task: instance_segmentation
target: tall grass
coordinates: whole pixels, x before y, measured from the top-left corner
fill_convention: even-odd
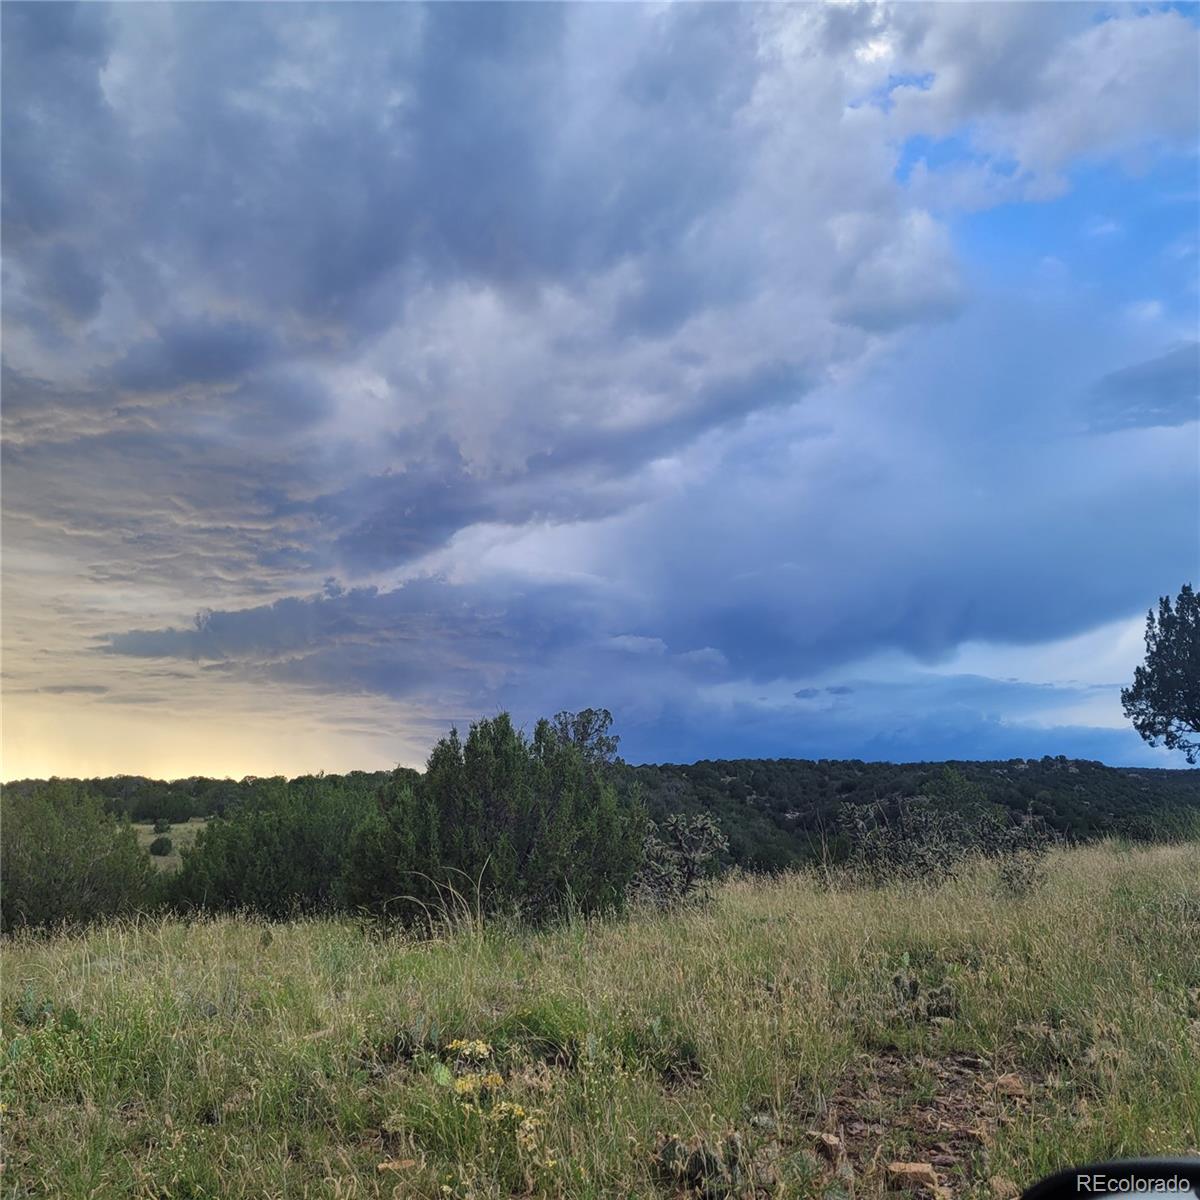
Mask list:
[[[14,937],[3,944],[4,1195],[69,1197],[612,1197],[674,1195],[690,1181],[716,1194],[879,1195],[889,1158],[931,1159],[956,1194],[986,1196],[996,1175],[1024,1183],[1069,1161],[1200,1148],[1200,849],[1194,844],[1149,848],[1108,844],[1052,853],[1047,882],[1031,896],[1007,896],[987,863],[938,888],[831,889],[814,876],[728,880],[707,909],[570,923],[539,934],[465,914],[422,942],[346,919],[271,924],[237,916],[186,923],[152,918],[52,938]],[[662,1146],[672,1142],[703,1150],[721,1170],[705,1179],[671,1174]],[[841,1146],[823,1152],[812,1131],[834,1134]]]

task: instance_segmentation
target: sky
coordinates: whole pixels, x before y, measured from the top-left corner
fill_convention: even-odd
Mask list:
[[[1119,692],[1143,657],[1146,610],[1200,576],[1200,129],[1200,7],[1102,4],[562,5],[8,4],[3,7],[2,776],[295,774],[420,764],[445,730],[507,709],[524,727],[562,708],[609,707],[629,762],[761,756],[911,761],[1065,755],[1127,765],[1185,766],[1182,755],[1146,746],[1122,715]]]

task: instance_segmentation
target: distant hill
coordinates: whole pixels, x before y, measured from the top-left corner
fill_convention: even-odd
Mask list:
[[[823,839],[836,852],[842,813],[847,805],[875,804],[895,797],[928,794],[949,767],[981,788],[989,801],[1022,813],[1029,809],[1072,840],[1085,841],[1109,834],[1147,837],[1182,819],[1200,819],[1200,770],[1117,768],[1094,761],[1048,756],[1041,759],[907,763],[871,763],[854,760],[751,759],[623,767],[629,781],[638,780],[652,817],[676,810],[713,812],[729,835],[733,860],[753,869],[779,869],[818,857]]]
[[[730,861],[755,870],[781,869],[819,857],[823,843],[837,854],[841,821],[845,807],[928,793],[949,766],[983,790],[988,800],[1020,812],[1030,809],[1072,840],[1085,841],[1111,833],[1145,837],[1189,815],[1200,820],[1200,770],[1122,768],[1059,756],[1028,760],[931,762],[901,764],[838,760],[763,759],[707,760],[691,764],[635,765],[618,762],[613,769],[621,790],[638,789],[653,818],[675,811],[712,811],[730,837]],[[239,781],[198,777],[167,782],[133,775],[82,780],[111,810],[141,821],[217,815],[251,798],[257,789],[278,786],[279,780],[248,778]],[[357,791],[375,792],[393,772],[380,771],[324,777]],[[5,786],[17,790],[35,786],[40,780],[20,780]]]

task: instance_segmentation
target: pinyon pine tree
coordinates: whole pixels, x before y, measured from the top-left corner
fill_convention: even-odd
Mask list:
[[[1200,755],[1200,599],[1189,584],[1184,584],[1173,608],[1169,597],[1161,597],[1157,619],[1152,608],[1147,615],[1145,664],[1136,668],[1133,685],[1122,690],[1121,697],[1125,713],[1144,740],[1154,747],[1161,741],[1167,748],[1183,750],[1189,763],[1195,763]]]

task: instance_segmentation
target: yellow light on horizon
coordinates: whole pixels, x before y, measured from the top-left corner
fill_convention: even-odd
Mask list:
[[[202,713],[184,714],[130,706],[120,709],[65,697],[24,697],[4,699],[0,776],[5,782],[22,778],[113,776],[127,774],[167,780],[197,776],[239,779],[247,775],[265,776],[389,769],[405,756],[397,738],[331,730],[308,717],[291,722],[275,713],[256,721],[241,714]]]

